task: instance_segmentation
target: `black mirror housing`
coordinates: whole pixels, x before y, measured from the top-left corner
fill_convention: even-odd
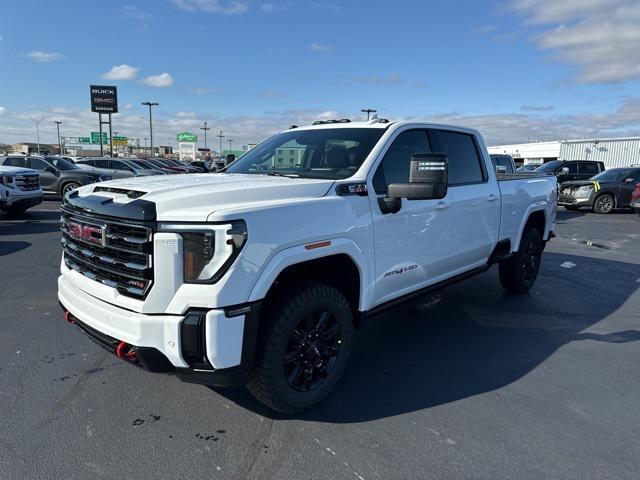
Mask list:
[[[446,195],[448,186],[448,159],[446,154],[434,153],[428,154],[416,154],[412,156],[411,160],[409,180],[409,184],[391,184],[388,186],[387,197],[392,198],[406,198],[410,200],[443,199]]]

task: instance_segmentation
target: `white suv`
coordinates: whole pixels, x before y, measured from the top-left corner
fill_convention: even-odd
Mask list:
[[[4,166],[0,165],[0,209],[9,213],[21,213],[25,211],[29,208],[42,202],[42,197],[43,193],[40,185],[39,174],[34,170],[25,168]]]

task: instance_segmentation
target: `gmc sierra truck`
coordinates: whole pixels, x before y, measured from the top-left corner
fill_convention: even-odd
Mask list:
[[[186,381],[218,386],[246,385],[257,399],[276,411],[291,415],[309,408],[321,401],[337,384],[355,342],[355,333],[369,317],[401,302],[482,272],[497,263],[502,286],[511,292],[526,293],[536,281],[544,246],[554,233],[558,189],[555,177],[536,174],[496,175],[481,135],[475,130],[434,124],[373,119],[366,123],[343,120],[322,121],[307,127],[294,127],[269,138],[218,173],[134,178],[81,187],[65,195],[62,207],[62,257],[58,296],[66,319],[120,358],[147,370],[175,374]]]
[[[10,214],[19,214],[36,205],[42,202],[43,192],[40,183],[39,174],[34,170],[26,168],[4,166],[0,165],[0,210],[4,211]]]

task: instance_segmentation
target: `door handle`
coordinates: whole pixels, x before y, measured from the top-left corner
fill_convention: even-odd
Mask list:
[[[438,202],[437,202],[434,208],[437,210],[443,210],[447,208],[449,208],[450,204],[448,202],[440,201]]]
[[[490,194],[488,197],[488,201],[495,201],[497,200],[497,196],[493,194]]]

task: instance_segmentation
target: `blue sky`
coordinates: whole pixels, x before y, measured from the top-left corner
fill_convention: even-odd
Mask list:
[[[114,116],[114,129],[127,136],[141,138],[146,136],[145,114],[141,101],[157,101],[157,143],[169,143],[180,130],[196,131],[205,119],[216,130],[222,129],[239,144],[256,141],[288,125],[336,115],[357,118],[362,107],[376,107],[382,115],[393,119],[420,118],[479,127],[490,143],[576,136],[605,136],[640,133],[640,101],[637,97],[640,75],[640,7],[635,0],[553,0],[401,1],[343,1],[165,0],[92,2],[76,0],[56,1],[4,0],[0,30],[0,56],[4,68],[0,80],[0,144],[33,139],[33,117],[40,121],[42,141],[55,140],[53,120],[63,120],[63,135],[85,135],[96,127],[96,115],[89,112],[88,84],[93,83],[118,85],[121,114]]]

